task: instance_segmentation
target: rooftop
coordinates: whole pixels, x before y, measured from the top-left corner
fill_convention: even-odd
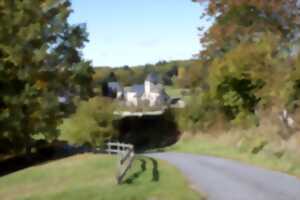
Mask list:
[[[155,73],[151,73],[147,76],[146,81],[149,81],[153,83],[158,84],[159,83],[159,79],[157,75]]]

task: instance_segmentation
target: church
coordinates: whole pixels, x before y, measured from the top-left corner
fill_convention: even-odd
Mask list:
[[[169,100],[169,96],[166,93],[163,87],[159,82],[159,79],[156,74],[152,73],[150,73],[145,80],[144,84],[136,85],[132,85],[134,86],[124,88],[123,95],[122,95],[127,106],[148,106],[152,107],[159,106],[163,106],[167,104]]]

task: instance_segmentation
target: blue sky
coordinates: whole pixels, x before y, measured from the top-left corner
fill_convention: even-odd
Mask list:
[[[208,23],[200,20],[200,16],[203,11],[203,7],[198,4],[190,2],[192,0],[71,0],[74,11],[70,18],[70,23],[86,23],[90,41],[83,50],[83,54],[85,58],[91,60],[94,66],[112,66],[135,65],[150,63],[154,63],[160,60],[168,60],[189,59],[200,50],[201,46],[199,42],[199,34],[197,27],[202,26],[204,22],[208,27]]]

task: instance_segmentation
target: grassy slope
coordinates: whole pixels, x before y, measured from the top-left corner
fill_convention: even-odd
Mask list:
[[[268,154],[264,153],[257,154],[253,154],[247,151],[231,146],[223,144],[213,138],[197,136],[191,137],[182,139],[178,143],[171,147],[166,149],[171,151],[192,153],[199,154],[215,156],[220,157],[237,160],[250,164],[288,173],[295,176],[300,177],[300,161],[286,157],[279,158],[273,155]]]
[[[135,160],[133,167],[129,172],[126,178],[126,183],[120,186],[116,185],[115,179],[116,157],[88,154],[83,154],[37,166],[32,167],[0,178],[0,194],[1,200],[18,199],[70,199],[74,200],[78,199],[117,200],[145,200],[143,199],[169,200],[200,199],[199,194],[191,190],[182,175],[173,167],[164,162],[160,161],[156,165],[156,161],[148,158],[140,157]]]
[[[185,89],[176,88],[175,86],[166,86],[165,89],[166,93],[171,97],[178,97],[182,99],[186,102],[188,102],[190,100],[191,96],[189,95],[182,95],[182,91]]]

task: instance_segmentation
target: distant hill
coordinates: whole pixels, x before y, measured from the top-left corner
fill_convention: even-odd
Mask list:
[[[163,84],[168,85],[172,85],[173,83],[172,77],[177,77],[180,68],[189,68],[198,64],[199,64],[199,60],[180,60],[176,61],[160,61],[155,64],[148,64],[136,66],[109,67],[95,67],[94,81],[98,82],[102,82],[108,80],[110,76],[115,76],[120,83],[125,86],[140,83],[142,83],[147,75],[152,72],[155,72],[160,78]]]

